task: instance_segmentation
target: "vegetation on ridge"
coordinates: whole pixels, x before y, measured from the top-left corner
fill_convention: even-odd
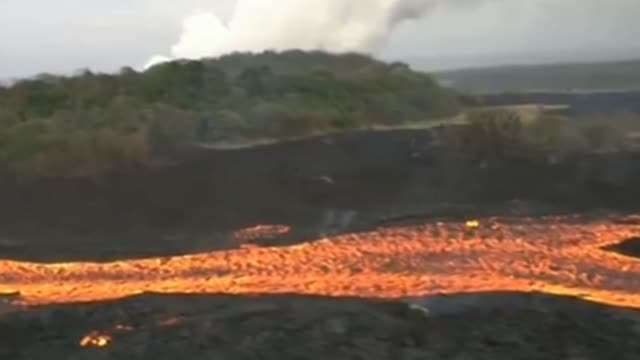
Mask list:
[[[501,159],[513,159],[549,163],[559,162],[573,154],[592,152],[604,152],[637,151],[640,147],[640,123],[636,115],[615,114],[578,118],[571,118],[551,113],[541,112],[533,116],[526,116],[513,108],[487,108],[470,111],[466,115],[466,126],[450,127],[446,133],[445,139],[451,147],[460,150],[469,157],[485,163]]]
[[[98,176],[115,170],[148,164],[163,155],[172,154],[181,146],[199,143],[250,141],[267,138],[279,139],[343,129],[361,128],[376,125],[395,125],[451,116],[459,113],[461,97],[442,88],[426,74],[414,71],[402,63],[387,64],[359,54],[332,55],[320,52],[289,51],[284,53],[238,54],[200,61],[178,61],[157,65],[141,73],[125,67],[117,74],[97,74],[87,71],[74,76],[42,75],[0,88],[0,166],[22,177],[57,176]]]

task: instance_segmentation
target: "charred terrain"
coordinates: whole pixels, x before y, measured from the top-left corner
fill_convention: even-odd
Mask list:
[[[574,299],[535,294],[496,293],[460,295],[447,299],[432,299],[435,305],[440,300],[452,305],[440,307],[428,314],[416,306],[412,308],[405,303],[346,298],[305,297],[294,295],[237,297],[225,296],[144,295],[113,302],[45,307],[28,312],[10,314],[0,319],[0,355],[4,359],[200,359],[531,359],[636,359],[640,346],[635,340],[640,332],[640,315],[632,310],[614,309]]]
[[[37,261],[110,260],[119,258],[163,256],[233,248],[239,245],[233,238],[233,231],[263,224],[288,226],[292,230],[272,240],[264,239],[262,245],[286,245],[320,237],[327,233],[350,232],[390,223],[442,218],[469,218],[494,215],[523,216],[594,213],[609,215],[639,209],[640,153],[620,152],[595,154],[587,153],[565,158],[559,163],[529,161],[521,159],[499,159],[486,164],[439,143],[443,129],[354,132],[271,145],[231,150],[191,149],[176,165],[116,174],[98,181],[91,179],[43,179],[23,184],[8,176],[0,180],[0,220],[1,228],[0,257]]]
[[[98,182],[86,180],[42,180],[25,184],[3,179],[1,217],[3,233],[0,287],[6,299],[0,320],[0,359],[167,359],[181,356],[191,359],[219,358],[238,359],[267,358],[548,359],[636,359],[640,351],[634,340],[639,331],[640,273],[634,237],[640,236],[640,220],[633,215],[637,210],[640,156],[634,153],[581,154],[557,163],[502,160],[481,164],[438,143],[442,129],[418,131],[358,132],[239,150],[192,149],[174,166],[116,175]]]

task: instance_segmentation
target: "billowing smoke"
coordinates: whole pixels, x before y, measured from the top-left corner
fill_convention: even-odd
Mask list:
[[[226,54],[232,52],[258,52],[266,50],[274,50],[278,51],[291,49],[314,50],[318,49],[333,52],[357,51],[362,52],[374,52],[384,46],[394,29],[403,22],[422,17],[438,0],[238,0],[235,11],[230,21],[226,24],[215,14],[203,12],[191,16],[184,20],[183,31],[178,42],[172,47],[170,56],[155,55],[145,67],[176,58],[195,59]]]

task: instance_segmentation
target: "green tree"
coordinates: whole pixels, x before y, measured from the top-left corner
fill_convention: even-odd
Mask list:
[[[101,176],[108,172],[148,163],[159,157],[175,156],[184,146],[198,142],[239,141],[266,138],[276,139],[321,133],[337,129],[359,128],[379,124],[393,125],[448,116],[460,111],[459,96],[442,88],[427,75],[413,71],[404,63],[387,64],[360,54],[335,55],[317,51],[309,52],[295,51],[236,54],[201,61],[183,60],[162,63],[141,73],[127,67],[114,74],[102,74],[84,70],[70,76],[45,75],[20,81],[10,86],[0,86],[0,166],[32,176]]]

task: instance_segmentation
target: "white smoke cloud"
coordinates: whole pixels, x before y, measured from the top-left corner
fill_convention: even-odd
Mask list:
[[[221,55],[237,51],[248,52],[258,52],[266,50],[280,51],[289,49],[322,50],[334,52],[359,51],[368,53],[377,51],[384,45],[395,28],[401,23],[422,17],[431,7],[437,4],[438,0],[242,0],[238,0],[235,11],[227,25],[215,14],[207,12],[200,12],[184,20],[182,33],[178,41],[172,48],[169,56],[157,55],[151,58],[144,68],[173,59],[181,58],[192,59]],[[456,0],[461,2],[470,0]]]

